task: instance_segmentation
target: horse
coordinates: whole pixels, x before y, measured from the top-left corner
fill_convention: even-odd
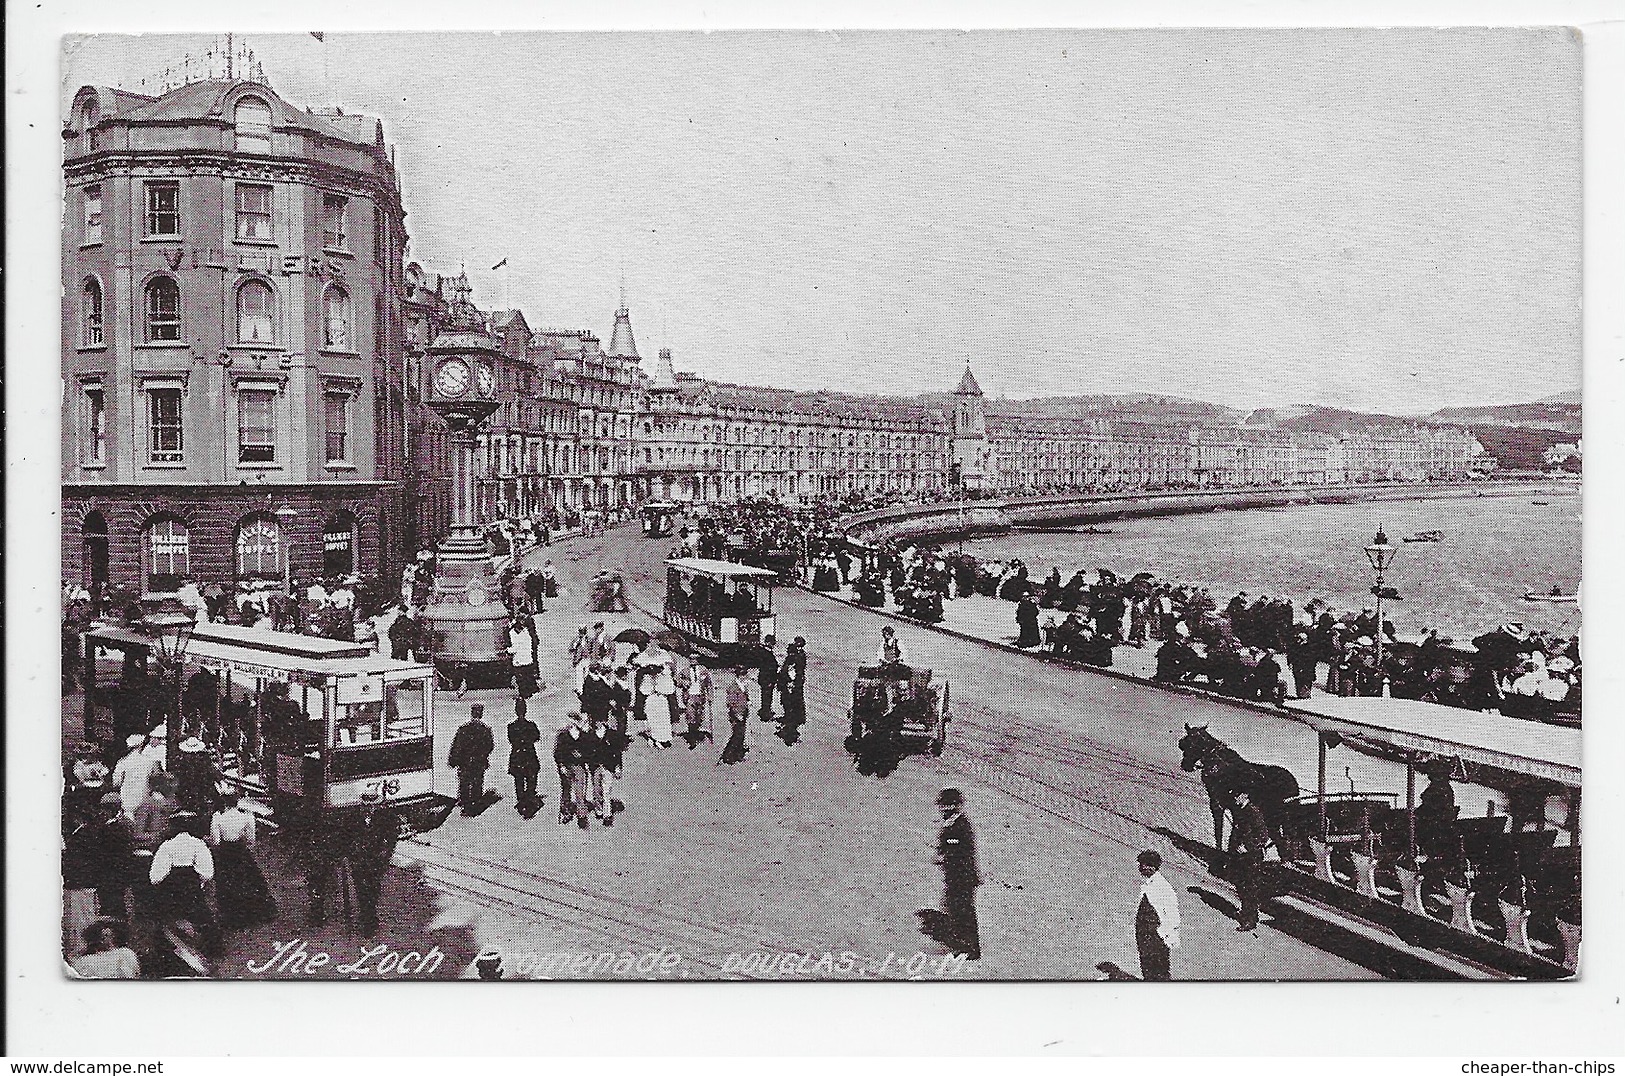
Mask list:
[[[1285,767],[1250,762],[1207,730],[1207,726],[1187,726],[1177,745],[1182,752],[1181,769],[1190,773],[1200,768],[1209,799],[1214,825],[1214,847],[1222,852],[1226,849],[1223,841],[1224,813],[1234,810],[1234,795],[1244,791],[1259,809],[1272,838],[1280,849],[1285,849],[1282,830],[1286,815],[1285,802],[1301,793],[1296,777]]]

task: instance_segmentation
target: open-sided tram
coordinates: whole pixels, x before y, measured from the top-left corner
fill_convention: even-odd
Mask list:
[[[370,646],[263,629],[200,622],[186,647],[177,687],[173,673],[159,676],[149,666],[154,639],[125,625],[99,624],[83,636],[88,685],[85,695],[86,738],[117,751],[125,737],[167,718],[170,743],[196,736],[213,752],[224,780],[272,807],[278,820],[296,825],[359,806],[364,791],[373,790],[404,811],[438,802],[434,787],[434,667],[376,655]]]
[[[1576,971],[1580,936],[1580,735],[1577,729],[1535,725],[1521,719],[1412,700],[1325,696],[1293,703],[1291,709],[1317,733],[1319,761],[1316,791],[1289,803],[1287,860],[1311,896],[1496,973],[1528,978],[1559,978]],[[1405,791],[1336,791],[1326,788],[1329,750],[1374,748],[1405,763]],[[1468,770],[1476,783],[1504,794],[1508,810],[1501,812],[1492,800],[1482,816],[1440,791]],[[1431,788],[1418,799],[1417,772],[1428,774]]]
[[[655,538],[670,536],[673,532],[675,522],[683,513],[683,507],[675,502],[665,501],[655,501],[644,504],[639,510],[642,534],[646,537]]]
[[[702,558],[675,558],[665,561],[668,569],[663,620],[701,654],[726,662],[744,658],[776,630],[772,607],[772,590],[777,580],[777,572],[732,562]]]

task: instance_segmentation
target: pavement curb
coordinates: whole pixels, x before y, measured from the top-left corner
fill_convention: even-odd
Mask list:
[[[817,591],[798,582],[795,589],[862,611],[968,642],[1076,671],[1089,673],[1166,692],[1201,698],[1252,711],[1291,719],[1307,725],[1301,714],[1291,709],[1273,706],[1183,684],[1168,684],[1117,670],[1023,649],[999,640],[992,640],[954,629],[923,622],[894,611],[868,606],[827,591]]]

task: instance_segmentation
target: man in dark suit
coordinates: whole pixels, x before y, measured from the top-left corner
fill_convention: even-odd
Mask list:
[[[475,703],[471,707],[470,719],[459,728],[453,738],[448,757],[448,765],[457,770],[459,778],[459,800],[462,814],[471,815],[485,795],[484,777],[494,745],[493,733],[483,720],[484,704]]]
[[[1269,842],[1268,828],[1261,812],[1246,791],[1237,791],[1234,797],[1235,807],[1233,811],[1234,826],[1231,845],[1233,877],[1240,906],[1236,931],[1255,932],[1259,923],[1265,848]]]
[[[807,660],[805,651],[806,639],[798,636],[790,644],[779,672],[778,683],[780,698],[783,708],[785,725],[790,729],[798,728],[805,723],[805,709],[804,694]]]
[[[588,829],[591,806],[590,778],[593,745],[588,742],[584,719],[580,713],[573,712],[567,715],[567,724],[557,733],[553,749],[553,756],[560,783],[559,823],[566,824],[574,818],[581,829]]]
[[[401,819],[393,809],[383,805],[381,793],[375,789],[367,789],[361,796],[362,814],[354,823],[349,836],[348,856],[357,899],[360,932],[367,937],[375,936],[378,928],[378,902],[382,881],[391,863],[400,834]]]
[[[516,810],[527,818],[533,816],[540,803],[537,793],[537,785],[540,766],[537,745],[540,739],[540,729],[527,715],[527,703],[524,697],[515,698],[515,717],[506,728],[510,748],[508,771],[514,782],[516,797]]]
[[[779,664],[776,654],[776,639],[772,636],[767,636],[757,651],[757,666],[760,695],[758,716],[762,722],[769,722],[773,720],[773,696],[779,673]]]
[[[936,861],[942,867],[944,876],[944,917],[947,937],[941,939],[957,953],[963,953],[970,959],[980,959],[979,929],[975,905],[975,889],[981,883],[972,828],[963,811],[963,795],[958,789],[948,788],[939,793],[937,800],[942,819]]]

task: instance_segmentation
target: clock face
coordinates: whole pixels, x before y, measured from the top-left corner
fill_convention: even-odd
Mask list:
[[[487,397],[494,397],[496,393],[496,382],[494,370],[488,364],[480,363],[477,367],[478,384],[480,395]]]
[[[470,387],[471,373],[467,363],[460,359],[450,359],[440,365],[434,375],[435,390],[444,397],[459,397],[465,394]]]

